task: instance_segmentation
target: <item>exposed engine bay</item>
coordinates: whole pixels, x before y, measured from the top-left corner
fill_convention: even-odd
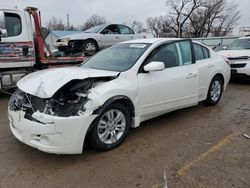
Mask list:
[[[32,116],[33,112],[38,112],[49,115],[63,117],[76,116],[80,116],[84,114],[85,110],[85,104],[90,100],[88,97],[90,90],[98,85],[111,80],[116,77],[100,77],[98,78],[89,78],[82,80],[73,80],[69,82],[59,89],[51,98],[45,99],[40,98],[26,93],[19,89],[17,89],[10,99],[9,106],[10,110],[14,111],[18,111],[20,110],[25,111],[25,118],[30,120],[37,121]]]

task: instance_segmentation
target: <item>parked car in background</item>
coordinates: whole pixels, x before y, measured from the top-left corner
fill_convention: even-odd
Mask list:
[[[218,52],[220,54],[226,58],[230,65],[231,69],[232,78],[244,78],[249,79],[250,77],[250,37],[243,37],[241,38],[240,38],[231,43],[225,50],[222,50]]]
[[[222,57],[202,44],[185,39],[156,39],[141,39],[120,43],[101,51],[90,58],[81,66],[45,70],[28,75],[18,82],[18,89],[12,96],[9,103],[8,114],[11,130],[15,137],[24,143],[45,152],[61,154],[74,154],[82,152],[83,144],[87,141],[94,150],[110,150],[120,145],[126,137],[131,127],[138,127],[144,121],[171,111],[196,105],[200,100],[209,105],[214,105],[218,103],[230,79],[230,68]]]
[[[65,51],[73,53],[76,53],[81,52],[88,56],[90,56],[96,53],[100,49],[108,47],[117,43],[134,39],[151,38],[153,38],[153,35],[149,33],[143,33],[137,34],[129,27],[125,25],[119,24],[103,24],[91,28],[79,34],[75,34],[66,36],[58,39],[55,45],[60,51]]]

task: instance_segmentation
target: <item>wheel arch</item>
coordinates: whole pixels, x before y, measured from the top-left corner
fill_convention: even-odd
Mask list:
[[[216,73],[212,78],[209,84],[207,91],[206,99],[203,102],[204,104],[208,106],[212,105],[216,105],[219,101],[222,95],[223,90],[224,92],[225,83],[225,79],[223,75],[224,74],[218,73]],[[210,94],[210,88],[212,85],[213,81],[216,77],[217,79],[219,78],[222,82],[221,93],[218,100],[216,101],[211,101]]]
[[[98,115],[102,113],[106,107],[114,103],[120,103],[126,107],[127,109],[128,107],[129,113],[131,113],[131,118],[135,117],[135,109],[134,105],[132,101],[129,97],[122,95],[116,95],[118,96],[114,96],[105,101],[104,104],[97,109],[93,111],[93,114]],[[86,135],[85,140],[89,134],[90,133],[94,126],[94,125],[92,122],[88,129]],[[93,123],[95,121],[94,119]]]
[[[217,76],[222,80],[223,88],[224,90],[225,83],[225,79],[222,73],[218,73],[214,75],[212,79]]]
[[[93,114],[101,114],[106,107],[113,103],[114,103],[118,102],[122,104],[126,107],[128,108],[129,112],[130,112],[132,117],[136,116],[135,115],[135,108],[132,101],[129,97],[122,95],[117,95],[119,96],[114,96],[110,98],[100,107],[93,112]]]
[[[204,93],[207,97],[207,94],[209,90],[210,85],[213,79],[217,76],[222,80],[223,88],[223,92],[225,89],[225,79],[222,73],[218,72],[214,74],[215,75],[211,77],[211,80],[206,84],[208,84],[205,90],[205,93]]]

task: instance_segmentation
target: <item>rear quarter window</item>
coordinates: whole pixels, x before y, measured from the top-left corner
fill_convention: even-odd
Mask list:
[[[210,54],[208,49],[205,47],[201,45],[194,43],[194,47],[195,59],[197,60],[201,60],[210,58]]]

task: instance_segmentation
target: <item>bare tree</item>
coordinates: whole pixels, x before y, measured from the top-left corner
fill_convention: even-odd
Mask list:
[[[143,22],[136,20],[135,20],[131,23],[133,24],[130,24],[132,29],[136,32],[139,33],[145,32],[146,30],[144,26]]]
[[[221,14],[218,15],[216,21],[215,19],[215,23],[213,25],[212,30],[211,32],[213,36],[224,36],[232,32],[232,31],[237,24],[237,23],[240,18],[241,17],[240,12],[238,9],[238,4],[236,4],[233,2],[230,4],[224,3],[222,7],[221,8]]]
[[[92,27],[103,24],[107,23],[107,22],[106,18],[95,14],[93,15],[83,24],[82,29],[82,30],[86,30]]]
[[[190,17],[190,21],[189,34],[193,37],[205,37],[209,35],[216,36],[224,36],[230,33],[235,26],[237,25],[237,21],[239,20],[240,16],[240,12],[239,12],[237,4],[234,3],[228,4],[226,0],[213,0],[205,3],[204,7],[203,7],[196,10]]]
[[[238,9],[237,4],[234,3],[228,4],[227,0],[212,0],[208,1],[204,0],[167,0],[167,5],[170,9],[169,14],[170,24],[169,26],[174,34],[178,37],[202,37],[210,35],[215,36],[222,36],[226,35],[231,32],[233,28],[237,23],[240,17],[240,14]]]
[[[195,10],[200,7],[204,4],[204,0],[167,0],[166,3],[166,4],[170,10],[169,13],[169,19],[171,20],[171,24],[170,27],[173,31],[174,32],[176,37],[183,37],[183,31],[185,26],[189,20],[190,17]]]
[[[65,30],[67,27],[66,26],[61,19],[54,17],[52,17],[47,23],[46,25],[49,30]]]
[[[167,18],[166,16],[160,16],[158,17],[149,17],[147,20],[147,25],[149,29],[155,37],[168,37],[172,36],[171,32],[171,28],[168,26],[170,26],[170,22]]]

